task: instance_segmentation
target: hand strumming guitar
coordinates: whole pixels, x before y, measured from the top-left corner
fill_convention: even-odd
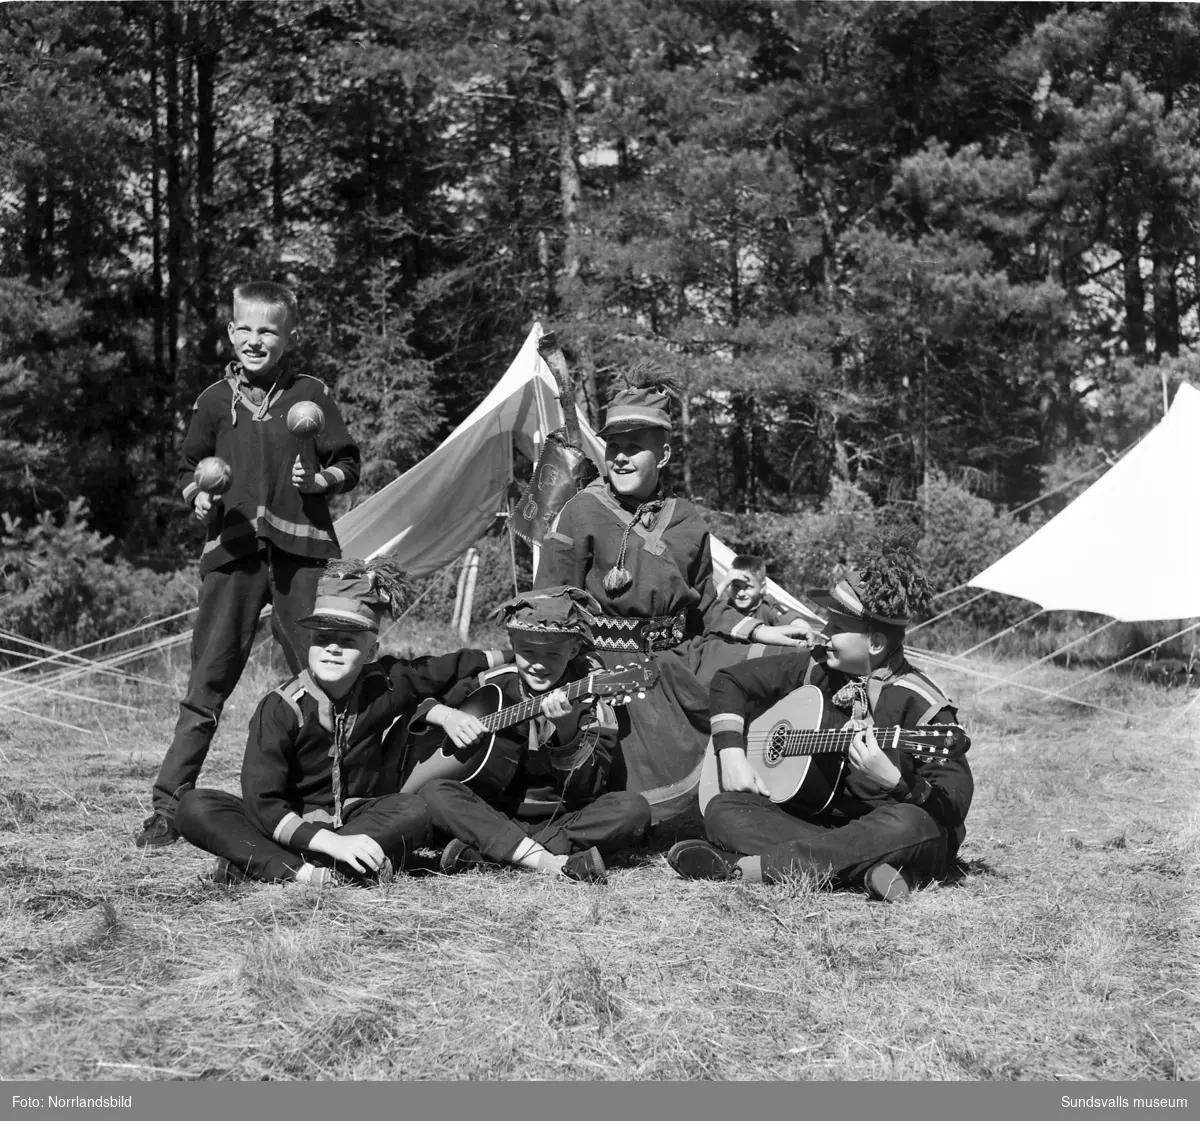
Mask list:
[[[721,785],[725,791],[740,791],[769,796],[769,790],[766,784],[749,762],[745,750],[738,748],[727,748],[719,753],[719,761]]]
[[[457,747],[464,748],[476,743],[488,733],[486,728],[477,717],[442,704],[436,704],[426,713],[425,720],[429,723],[442,727],[448,737]]]

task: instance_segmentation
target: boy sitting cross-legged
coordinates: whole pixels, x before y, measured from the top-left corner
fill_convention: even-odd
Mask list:
[[[423,802],[413,794],[382,793],[390,763],[384,759],[383,737],[395,721],[409,719],[424,700],[442,695],[463,677],[502,663],[502,653],[471,650],[406,662],[388,655],[376,660],[380,620],[401,610],[411,594],[405,574],[393,563],[346,560],[329,562],[318,586],[313,613],[301,622],[309,631],[308,669],[264,697],[251,720],[241,776],[242,798],[212,789],[190,790],[182,796],[175,816],[181,836],[218,857],[213,879],[227,883],[248,879],[326,884],[340,871],[360,880],[386,878],[429,833],[429,815]]]
[[[604,856],[641,842],[650,824],[650,805],[639,793],[605,792],[617,736],[617,722],[611,706],[597,699],[571,706],[560,687],[604,668],[584,651],[591,646],[591,616],[599,607],[589,593],[560,585],[517,596],[500,607],[512,643],[515,664],[483,674],[479,681],[466,681],[440,705],[431,706],[424,719],[445,729],[453,743],[463,748],[479,740],[486,730],[478,717],[453,709],[480,683],[495,682],[507,705],[542,696],[541,714],[498,733],[519,756],[515,776],[503,789],[481,786],[478,791],[458,780],[436,779],[420,788],[435,829],[452,836],[441,857],[440,869],[449,874],[480,863],[508,864],[588,882],[606,882]]]
[[[965,835],[964,823],[973,795],[973,778],[965,758],[914,761],[913,755],[881,748],[870,726],[909,728],[955,723],[956,710],[935,684],[906,661],[903,639],[910,616],[928,603],[929,585],[916,557],[904,541],[883,542],[859,572],[850,572],[829,591],[813,590],[807,595],[828,611],[827,645],[813,651],[748,662],[716,673],[711,688],[712,740],[719,759],[721,790],[704,809],[707,840],[682,840],[668,852],[668,862],[683,878],[774,882],[798,871],[832,878],[836,886],[862,886],[871,898],[892,903],[906,897],[912,887],[947,873]],[[801,685],[813,685],[853,732],[845,775],[823,806],[770,801],[768,785],[747,758],[747,726]]]

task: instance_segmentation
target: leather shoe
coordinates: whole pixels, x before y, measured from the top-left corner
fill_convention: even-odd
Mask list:
[[[724,852],[704,840],[694,838],[678,842],[670,848],[667,854],[667,862],[681,876],[689,879],[726,880],[739,879],[743,876],[735,855]]]
[[[869,868],[864,878],[864,886],[869,897],[878,901],[891,903],[898,902],[908,897],[914,884],[910,875],[904,868],[881,862]]]
[[[606,869],[601,855],[597,848],[591,847],[586,850],[572,854],[567,860],[562,869],[562,875],[575,881],[603,884],[607,883]]]

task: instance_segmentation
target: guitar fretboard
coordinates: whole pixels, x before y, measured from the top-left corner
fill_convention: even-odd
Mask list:
[[[786,732],[770,732],[747,735],[747,745],[781,756],[807,756],[828,753],[847,752],[856,734],[853,730],[794,730]],[[915,734],[910,728],[872,728],[881,747],[916,752],[934,752],[951,740],[949,731],[935,730]]]
[[[503,708],[492,714],[480,718],[482,723],[489,732],[494,732],[529,719],[540,712],[545,697],[556,690],[551,690],[545,695],[527,699],[514,705]],[[568,701],[573,701],[579,697],[595,690],[595,678],[603,675],[594,674],[586,678],[571,683],[564,688]]]

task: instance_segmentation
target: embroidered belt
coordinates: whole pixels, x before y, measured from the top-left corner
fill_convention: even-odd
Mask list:
[[[597,650],[637,653],[649,653],[674,647],[687,638],[686,621],[686,611],[674,615],[651,617],[618,617],[602,615],[593,616],[593,629],[594,645]]]

